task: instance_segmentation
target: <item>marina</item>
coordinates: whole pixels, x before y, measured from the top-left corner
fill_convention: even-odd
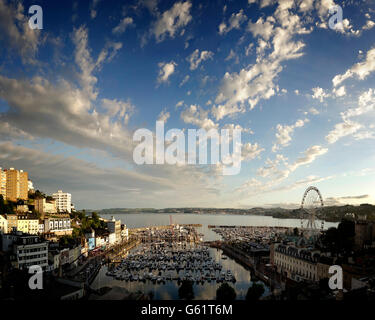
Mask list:
[[[126,221],[131,231],[130,235],[136,237],[139,242],[137,246],[119,256],[110,263],[102,266],[91,285],[92,290],[98,290],[102,288],[113,288],[116,293],[124,295],[134,293],[148,296],[155,300],[173,300],[180,299],[179,290],[184,280],[191,281],[195,299],[202,300],[216,299],[216,290],[225,282],[235,289],[237,295],[236,299],[241,300],[245,299],[248,288],[255,282],[263,284],[265,289],[263,296],[270,295],[270,288],[251,267],[252,263],[244,263],[234,250],[237,248],[254,256],[255,262],[259,254],[268,249],[268,240],[264,243],[257,241],[264,236],[270,240],[278,233],[300,225],[300,221],[296,219],[275,219],[270,217],[223,215],[172,214],[174,224],[167,225],[172,221],[169,214],[145,214],[140,215],[136,214],[118,214],[116,218]],[[236,247],[210,246],[210,243],[220,242],[232,236]],[[249,243],[249,247],[244,247],[245,243]],[[217,223],[212,227],[212,221]]]
[[[113,277],[117,280],[128,281],[151,281],[154,283],[166,283],[166,281],[176,281],[180,283],[185,280],[203,284],[206,282],[236,282],[236,279],[230,270],[223,270],[222,265],[214,261],[209,252],[208,248],[198,245],[186,245],[186,243],[169,244],[163,243],[156,243],[149,245],[144,245],[128,255],[116,266],[112,265],[106,275]]]

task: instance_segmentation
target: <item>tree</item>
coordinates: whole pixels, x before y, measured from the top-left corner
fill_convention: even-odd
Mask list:
[[[14,211],[15,205],[13,202],[4,200],[3,196],[1,194],[0,196],[0,214],[12,214],[16,211]]]
[[[228,283],[224,283],[217,289],[216,296],[216,300],[221,301],[232,301],[236,299],[236,293],[233,287],[231,287]]]
[[[4,200],[3,195],[0,195],[0,212],[1,214],[5,213],[5,204]]]
[[[249,288],[246,295],[246,300],[249,301],[254,301],[259,300],[262,295],[263,295],[265,290],[263,284],[253,283],[251,287],[249,287]]]
[[[294,228],[293,230],[293,234],[294,236],[298,236],[299,234],[298,228]]]
[[[184,280],[181,285],[178,291],[180,300],[181,299],[190,300],[194,299],[193,283],[192,281]]]

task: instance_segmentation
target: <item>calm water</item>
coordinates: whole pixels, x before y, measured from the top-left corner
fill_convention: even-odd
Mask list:
[[[189,214],[172,214],[172,224],[202,224],[198,231],[204,235],[204,240],[217,240],[221,237],[209,229],[207,225],[266,226],[295,227],[300,227],[300,219],[275,219],[271,217],[257,216],[229,215],[211,215]],[[105,286],[115,286],[125,288],[131,292],[140,291],[146,293],[153,292],[154,299],[159,300],[172,300],[179,299],[177,281],[169,281],[165,284],[155,284],[150,281],[142,282],[129,282],[117,280],[111,277],[105,276],[108,267],[104,266],[91,286],[95,289]],[[251,272],[230,258],[226,260],[221,260],[221,250],[209,248],[210,255],[223,266],[223,270],[230,270],[235,275],[237,282],[229,284],[235,288],[237,295],[237,299],[244,299],[248,288],[252,285]],[[128,228],[134,228],[159,225],[167,225],[171,222],[169,214],[156,214],[148,213],[146,214],[112,214],[116,219],[120,219],[122,223],[126,224]],[[194,284],[193,288],[194,290],[195,299],[215,299],[217,288],[221,285],[214,282],[202,284]],[[337,226],[337,223],[325,223],[325,229],[333,226]],[[102,214],[103,218],[109,219],[112,215],[106,215]],[[269,293],[268,287],[266,288],[265,296]]]
[[[300,219],[279,219],[268,216],[242,215],[204,214],[172,214],[172,224],[202,224],[202,227],[197,229],[200,233],[204,234],[204,240],[210,241],[213,240],[219,240],[221,237],[208,228],[208,225],[248,226],[268,226],[291,227],[300,227],[301,225]],[[112,214],[116,219],[120,219],[122,223],[127,225],[128,228],[136,228],[160,225],[170,225],[170,214],[163,214],[143,213],[141,214]],[[325,222],[325,229],[332,227],[337,227],[338,223],[333,223]],[[112,215],[102,214],[101,216],[106,219],[110,219]],[[320,228],[321,221],[317,220],[317,224]]]

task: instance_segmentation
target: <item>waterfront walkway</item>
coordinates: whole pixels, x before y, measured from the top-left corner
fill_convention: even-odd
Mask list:
[[[239,261],[243,265],[251,269],[254,275],[259,279],[269,286],[270,286],[271,290],[281,288],[280,282],[277,274],[274,270],[267,268],[265,264],[261,263],[259,257],[252,257],[235,247],[234,246],[221,241],[212,241],[210,242],[205,242],[204,244],[214,248],[221,249],[226,255],[235,259]]]

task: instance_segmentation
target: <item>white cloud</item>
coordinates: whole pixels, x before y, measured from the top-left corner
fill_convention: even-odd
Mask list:
[[[319,87],[317,87],[312,89],[313,93],[312,97],[313,99],[317,99],[321,102],[323,102],[325,98],[330,97],[330,94],[328,93],[323,89]]]
[[[280,2],[274,14],[275,22],[274,30],[268,42],[265,42],[262,38],[258,43],[256,63],[240,70],[240,72],[225,73],[215,102],[220,105],[214,111],[218,115],[217,119],[221,119],[221,117],[239,112],[243,112],[247,103],[252,110],[258,103],[262,99],[267,100],[276,94],[277,87],[274,80],[283,69],[282,63],[288,60],[301,57],[303,54],[302,50],[305,44],[300,41],[293,41],[295,35],[308,33],[310,32],[303,27],[302,22],[298,15],[295,15],[290,12],[284,2]],[[264,49],[269,46],[273,50],[266,55]],[[275,25],[280,23],[280,27]],[[273,20],[267,20],[271,23]]]
[[[191,4],[190,0],[185,2],[178,2],[174,3],[173,7],[166,11],[161,15],[159,17],[154,26],[152,31],[155,36],[156,40],[159,42],[164,40],[167,34],[172,38],[174,38],[177,32],[182,28],[188,25],[188,23],[192,20],[192,16],[190,14]]]
[[[92,19],[95,19],[97,15],[97,9],[98,5],[101,0],[93,0],[91,4],[90,11],[90,15]]]
[[[230,18],[229,17],[228,23],[222,22],[219,26],[219,34],[222,35],[226,33],[227,33],[233,29],[240,29],[241,24],[247,20],[247,18],[245,14],[243,13],[243,9],[242,9],[237,13],[233,13]]]
[[[96,88],[97,79],[92,73],[101,67],[103,63],[111,59],[120,47],[117,43],[108,43],[101,51],[96,61],[91,57],[88,45],[88,33],[86,27],[81,27],[73,31],[73,42],[76,47],[74,55],[74,59],[79,69],[77,75],[79,87],[75,86],[74,82],[69,79],[69,82],[60,76],[56,81],[50,81],[40,76],[36,76],[30,79],[14,79],[0,76],[0,98],[6,102],[10,110],[0,114],[0,125],[8,124],[18,130],[21,128],[29,136],[55,140],[78,147],[90,148],[109,152],[124,159],[130,159],[132,144],[131,136],[125,125],[134,109],[129,101],[102,99],[100,103],[106,112],[99,114],[95,109],[98,92]]]
[[[334,143],[344,136],[352,135],[358,140],[372,137],[372,133],[368,131],[357,132],[364,127],[361,123],[352,120],[353,117],[357,117],[359,116],[375,110],[375,90],[370,88],[368,91],[364,92],[359,96],[358,101],[358,107],[354,108],[350,108],[344,112],[341,112],[341,117],[343,121],[335,125],[334,129],[330,131],[326,138],[329,143]]]
[[[260,154],[265,150],[259,146],[258,143],[250,144],[252,143],[247,143],[242,146],[241,156],[243,161],[249,161],[254,159],[260,156]]]
[[[365,25],[361,28],[364,30],[369,30],[371,29],[375,26],[375,22],[371,20],[367,20],[366,25]]]
[[[237,106],[239,105],[233,105],[229,106],[223,105],[217,105],[219,106],[214,106],[212,107],[211,112],[217,121],[218,121],[229,115],[233,115],[237,113],[243,113],[245,112],[245,108],[243,105]]]
[[[176,104],[176,108],[178,108],[182,106],[183,106],[184,102],[182,99],[181,101],[180,101]]]
[[[215,122],[208,117],[208,111],[203,110],[200,106],[195,105],[191,105],[191,106],[187,108],[181,112],[181,119],[186,123],[194,124],[195,125],[201,128],[208,130],[213,128],[217,128],[218,126]]]
[[[223,127],[223,129],[227,129],[232,130],[237,129],[241,130],[242,133],[254,134],[254,132],[250,129],[252,128],[244,128],[240,125],[239,124],[235,124],[231,123],[233,124],[225,124]]]
[[[290,171],[294,171],[300,166],[312,163],[317,157],[325,154],[329,150],[326,148],[324,148],[318,145],[316,145],[309,148],[304,152],[304,156],[298,158],[294,163],[289,166]]]
[[[189,75],[186,75],[179,85],[179,87],[183,87],[182,86],[189,81],[190,77]]]
[[[199,52],[199,49],[196,49],[191,55],[187,57],[187,61],[189,61],[190,65],[190,70],[194,70],[198,68],[199,64],[206,60],[211,59],[212,59],[213,55],[213,52],[209,51],[203,51]]]
[[[292,139],[291,134],[292,136],[292,134],[296,128],[303,127],[310,120],[306,119],[302,120],[303,119],[298,119],[295,124],[291,125],[284,125],[278,124],[276,128],[277,128],[276,139],[277,139],[275,143],[272,148],[273,153],[274,152],[278,151],[281,147],[285,147],[289,145]]]
[[[125,124],[127,124],[131,115],[134,111],[135,107],[128,101],[125,102],[120,100],[120,101],[116,99],[111,100],[109,99],[102,99],[102,105],[107,112],[108,116],[110,116],[110,117],[121,121]]]
[[[116,27],[112,29],[112,33],[119,35],[120,34],[124,33],[125,31],[128,27],[133,25],[133,18],[129,17],[124,17]]]
[[[333,130],[329,132],[330,133],[326,136],[326,140],[331,144],[334,143],[343,137],[354,134],[356,132],[361,128],[362,128],[362,125],[356,122],[355,122],[348,120],[343,122],[336,124]]]
[[[157,78],[158,83],[167,82],[169,78],[174,72],[177,65],[174,61],[172,61],[168,63],[162,62],[158,64],[159,68],[160,68],[159,73],[158,80]]]
[[[334,86],[336,87],[340,84],[347,79],[351,78],[356,77],[360,80],[363,80],[373,72],[375,71],[375,48],[372,48],[367,52],[365,61],[361,62],[358,63],[354,65],[343,74],[335,76],[332,81]]]
[[[341,87],[337,89],[335,87],[333,90],[333,94],[337,97],[341,97],[346,95],[346,91],[345,86],[341,86]]]
[[[252,33],[254,37],[261,36],[263,39],[268,41],[272,35],[274,31],[274,27],[275,19],[271,16],[269,16],[265,21],[262,17],[258,19],[256,23],[251,23],[253,22],[249,21],[248,26],[248,30]]]
[[[309,113],[313,115],[318,115],[320,112],[315,108],[313,107],[309,109]]]
[[[228,61],[233,59],[234,60],[236,61],[234,62],[238,64],[239,63],[239,59],[238,56],[233,49],[230,49],[230,53],[229,54],[225,59],[225,61]]]
[[[4,41],[2,45],[4,48],[8,47],[19,55],[24,64],[36,64],[36,60],[35,57],[42,42],[41,31],[31,29],[28,24],[28,17],[23,14],[28,11],[26,11],[21,2],[15,2],[11,1],[8,5],[5,0],[0,0],[0,40]]]
[[[167,121],[170,117],[170,113],[166,111],[166,108],[164,108],[161,112],[158,117],[158,121],[163,121],[165,124]]]

